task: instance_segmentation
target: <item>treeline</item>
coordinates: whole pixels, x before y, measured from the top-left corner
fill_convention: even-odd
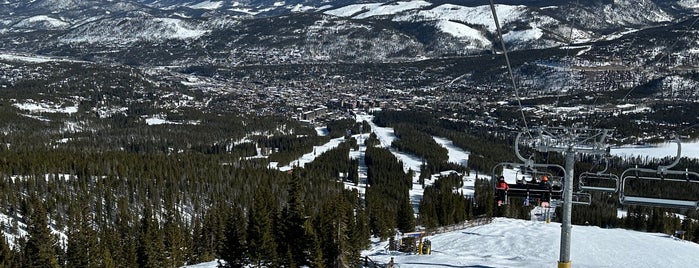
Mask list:
[[[27,237],[15,239],[13,250],[2,251],[0,263],[9,263],[8,267],[174,267],[222,258],[234,263],[252,263],[271,266],[294,266],[333,267],[339,263],[350,265],[359,261],[359,251],[368,245],[369,231],[365,205],[356,191],[346,191],[336,179],[299,175],[308,173],[297,167],[292,176],[282,172],[247,166],[244,161],[232,166],[230,156],[186,153],[174,154],[115,152],[102,153],[85,151],[81,154],[70,151],[45,149],[16,151],[0,150],[0,212],[8,216],[10,222],[1,228],[4,232],[18,236],[23,222],[27,224]],[[67,237],[60,239],[50,235],[49,226],[65,233]],[[7,246],[3,237],[0,251]],[[320,157],[318,161],[336,161]]]
[[[365,157],[365,161],[368,168],[366,196],[367,210],[369,217],[369,224],[372,234],[385,240],[394,235],[396,228],[401,232],[409,232],[414,231],[415,223],[414,211],[410,202],[409,190],[412,188],[413,171],[406,173],[403,168],[403,164],[387,149],[375,147],[367,147]]]
[[[359,159],[350,159],[350,150],[358,150],[357,141],[353,138],[351,138],[346,141],[341,143],[337,147],[318,155],[313,162],[307,163],[303,169],[304,175],[319,178],[324,178],[332,180],[344,179],[344,180],[353,182],[356,186],[359,182],[359,176],[358,172],[359,168]]]
[[[441,119],[437,116],[423,111],[392,111],[388,110],[374,113],[376,125],[390,126],[402,125],[407,128],[434,136],[442,137],[451,140],[455,146],[469,151],[468,168],[466,171],[471,170],[477,170],[481,172],[490,172],[493,166],[504,160],[509,161],[514,161],[515,157],[511,148],[514,138],[504,135],[493,135],[494,133],[465,124]]]
[[[342,137],[348,134],[353,135],[364,133],[371,133],[371,127],[368,122],[364,121],[360,123],[357,122],[353,119],[342,119],[338,120],[335,120],[327,123],[327,128],[329,132],[329,136],[333,138]]]
[[[454,191],[454,189],[460,189],[463,185],[463,178],[455,173],[450,174],[450,175],[438,178],[432,186],[427,186],[424,190],[423,196],[419,204],[419,221],[423,227],[428,228],[436,228],[435,227],[461,223],[474,217],[474,200],[465,197],[462,191]]]
[[[392,146],[398,150],[419,156],[427,166],[427,170],[429,174],[435,173],[442,170],[443,166],[448,160],[448,150],[437,143],[433,137],[423,132],[418,131],[408,125],[400,124],[393,126],[395,134],[398,138],[398,139],[392,142]]]
[[[269,156],[269,161],[277,162],[281,165],[285,165],[291,162],[292,160],[297,159],[304,154],[312,152],[314,145],[321,145],[329,141],[329,137],[317,136],[304,136],[300,137],[287,135],[284,136],[260,137],[256,140],[258,145],[264,148],[274,148],[276,151]]]

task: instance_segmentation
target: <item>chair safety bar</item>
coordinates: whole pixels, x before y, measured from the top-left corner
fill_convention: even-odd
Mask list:
[[[607,174],[599,173],[595,173],[583,172],[579,177],[579,189],[587,191],[610,192],[617,192],[619,188],[619,181],[618,177],[614,174],[606,173]],[[606,181],[610,181],[609,187],[601,186],[592,184],[593,181],[597,181],[599,182]],[[614,182],[612,187],[611,182]]]

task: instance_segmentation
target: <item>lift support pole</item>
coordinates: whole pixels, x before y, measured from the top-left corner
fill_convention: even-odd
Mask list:
[[[605,142],[609,130],[603,129],[569,128],[547,128],[538,130],[539,134],[535,141],[535,149],[540,152],[558,152],[565,155],[565,171],[563,197],[563,210],[561,230],[560,255],[558,264],[558,268],[572,268],[572,263],[570,257],[571,232],[572,226],[572,200],[574,184],[574,176],[575,154],[580,153],[603,155],[608,154],[608,147]]]
[[[575,153],[572,147],[569,147],[565,154],[566,163],[565,164],[565,183],[563,195],[564,204],[563,209],[563,213],[561,229],[560,260],[559,258],[558,268],[571,268],[570,252],[571,236],[572,222],[571,224],[572,212],[572,199],[574,175]]]

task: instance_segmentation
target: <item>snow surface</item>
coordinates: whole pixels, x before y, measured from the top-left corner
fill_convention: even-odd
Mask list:
[[[160,117],[151,117],[145,119],[147,125],[153,125],[172,124],[179,124],[179,123],[171,121],[169,121]]]
[[[418,267],[519,267],[523,268],[556,267],[560,257],[560,241],[561,225],[557,223],[550,223],[501,218],[495,218],[492,223],[424,237],[432,242],[432,255],[416,255],[387,250],[388,242],[373,241],[371,248],[362,252],[362,256],[367,256],[376,263],[385,264],[392,258],[399,268]],[[661,267],[695,267],[699,260],[699,245],[694,243],[677,239],[665,234],[640,232],[622,229],[606,229],[593,226],[576,226],[572,227],[570,259],[573,267],[579,268],[616,267],[652,268]],[[191,268],[216,268],[216,261],[186,267]]]
[[[422,20],[449,21],[455,21],[478,25],[485,25],[491,32],[496,29],[489,4],[475,7],[468,7],[451,4],[442,4],[431,9],[418,11],[413,14],[407,14],[395,17],[395,20],[402,21],[408,21],[418,18]],[[374,3],[355,4],[325,11],[325,14],[344,17],[352,17],[358,19],[384,15],[396,15],[402,12],[410,10],[415,10],[432,5],[431,3],[419,0],[406,2],[401,1],[388,4]],[[512,21],[519,20],[526,15],[527,6],[518,6],[497,4],[495,6],[500,24],[503,25],[507,22]]]
[[[184,39],[197,38],[210,32],[209,30],[176,18],[152,18],[152,23],[131,22],[125,26],[110,24],[112,21],[105,21],[104,24],[98,23],[87,25],[82,27],[70,34],[60,38],[60,42],[71,43],[75,42],[78,43],[84,42],[93,44],[102,42],[120,44],[142,41],[148,41],[172,39]],[[96,33],[89,28],[98,28],[104,29]],[[135,18],[126,18],[121,21],[136,20]],[[139,29],[133,29],[133,25],[138,25]]]
[[[327,151],[339,146],[339,144],[346,140],[343,137],[339,138],[332,139],[327,143],[321,146],[314,146],[312,152],[305,154],[298,159],[291,162],[287,165],[281,167],[277,167],[278,162],[271,162],[270,165],[271,168],[276,168],[281,171],[288,171],[292,169],[296,166],[300,167],[304,167],[308,163],[312,162],[317,156]]]
[[[495,31],[496,27],[492,15],[490,7],[491,6],[485,5],[474,7],[468,7],[450,4],[443,4],[432,9],[419,11],[416,16],[427,19],[442,20],[447,20],[458,21],[473,25],[485,25],[489,31]],[[505,25],[507,22],[519,20],[525,16],[526,6],[518,6],[495,4],[496,11],[500,25]],[[411,20],[413,16],[405,16],[407,17],[397,18],[397,20]]]
[[[682,0],[678,1],[678,3],[679,5],[687,8],[695,8],[699,9],[699,0]]]
[[[448,155],[449,157],[448,162],[456,163],[461,165],[466,166],[468,161],[469,153],[460,148],[455,146],[452,141],[445,138],[438,137],[434,137],[435,141],[442,146],[448,149]]]
[[[301,4],[297,4],[287,8],[292,12],[303,12],[313,10],[315,9],[315,7],[309,6],[305,6]]]
[[[324,12],[326,14],[336,16],[345,17],[349,17],[355,14],[362,12],[366,12],[375,7],[381,6],[381,4],[379,3],[371,3],[369,4],[355,4],[346,6],[336,9],[328,10]]]
[[[496,218],[492,223],[484,225],[427,237],[432,243],[433,254],[429,255],[408,255],[397,252],[389,252],[384,249],[388,242],[375,243],[372,248],[362,253],[375,261],[386,263],[393,257],[398,267],[556,267],[559,257],[561,224]],[[665,234],[636,232],[622,229],[606,229],[589,226],[574,226],[572,230],[571,259],[573,267],[693,267],[699,260],[699,244],[678,240]]]
[[[446,20],[441,20],[437,23],[437,27],[442,31],[456,37],[463,38],[471,38],[480,41],[481,43],[479,47],[484,47],[492,45],[490,41],[479,31],[468,26],[457,22]]]
[[[31,55],[26,55],[12,54],[5,52],[0,52],[0,60],[3,60],[19,62],[42,63],[55,61],[66,62],[85,62],[81,61],[72,60],[57,58],[41,56]]]
[[[72,114],[78,112],[78,106],[67,106],[63,107],[59,105],[47,103],[41,103],[28,102],[24,103],[16,103],[12,105],[22,110],[28,111],[32,113],[61,113]]]
[[[647,156],[652,158],[677,157],[677,146],[676,142],[666,142],[659,144],[654,144],[646,146],[629,146],[615,147],[611,148],[611,154],[623,157],[632,157],[639,156],[643,157]],[[681,142],[681,157],[685,157],[699,159],[699,140],[695,141],[685,141]]]
[[[165,119],[163,115],[155,115],[144,119],[147,125],[157,125],[168,124],[179,125],[184,124],[193,125],[197,125],[201,122],[198,120],[193,120],[180,122],[172,121]]]
[[[203,1],[205,2],[200,2],[196,4],[188,6],[189,8],[196,9],[213,10],[221,8],[221,7],[223,4],[223,2],[221,1]]]
[[[398,1],[385,4],[379,3],[356,4],[345,6],[340,8],[324,11],[325,14],[344,17],[354,16],[355,19],[362,19],[375,16],[392,15],[409,10],[418,9],[432,4],[428,2],[420,0],[413,1]]]
[[[69,26],[69,23],[61,20],[59,19],[53,18],[46,15],[37,15],[39,16],[35,16],[27,18],[21,21],[14,26],[19,27],[27,27],[37,23],[46,23],[46,24],[56,28]]]
[[[432,5],[431,3],[424,1],[416,1],[402,2],[394,2],[378,6],[370,10],[359,15],[355,16],[355,18],[360,19],[367,18],[375,16],[388,15],[396,14],[408,10],[417,9],[426,6]]]
[[[543,35],[543,31],[532,24],[531,27],[533,27],[534,28],[520,31],[511,31],[504,34],[503,35],[503,39],[507,42],[515,42],[521,40],[535,40],[541,38]]]

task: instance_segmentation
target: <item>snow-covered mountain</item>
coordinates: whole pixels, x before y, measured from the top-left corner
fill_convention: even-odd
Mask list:
[[[85,58],[98,51],[101,57],[111,57],[103,52],[104,47],[128,49],[147,49],[168,43],[170,53],[175,57],[189,57],[193,56],[177,54],[176,50],[209,50],[208,57],[242,58],[261,49],[267,53],[277,48],[280,55],[294,54],[303,61],[334,60],[363,62],[470,55],[488,52],[499,47],[494,23],[489,5],[482,1],[441,1],[411,0],[393,1],[333,0],[313,1],[181,1],[123,0],[119,1],[65,0],[38,0],[29,2],[17,1],[0,3],[0,13],[8,15],[0,19],[0,49],[55,54]],[[504,32],[504,38],[511,49],[536,49],[615,38],[642,29],[656,27],[680,21],[699,9],[697,0],[671,1],[653,0],[577,1],[573,3],[569,1],[506,0],[496,2],[497,15]],[[231,55],[231,49],[245,55]],[[146,63],[163,59],[145,59]],[[147,51],[142,54],[157,54]]]

